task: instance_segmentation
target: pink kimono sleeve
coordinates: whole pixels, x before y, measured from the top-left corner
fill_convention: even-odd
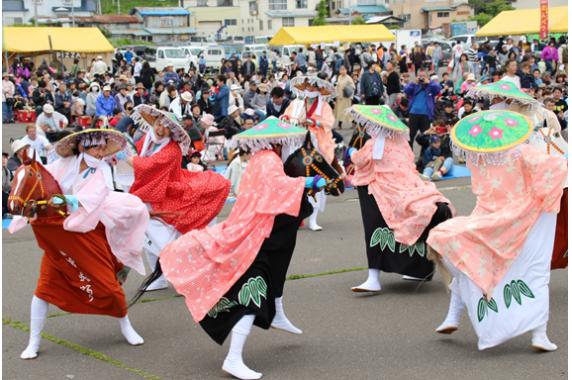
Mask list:
[[[69,231],[85,233],[94,229],[101,220],[102,212],[102,206],[109,192],[106,186],[102,171],[99,170],[92,175],[90,179],[77,188],[74,188],[74,196],[78,197],[79,204],[79,208],[68,216],[64,222],[64,229]]]
[[[258,180],[256,185],[258,198],[256,208],[256,213],[271,215],[287,214],[293,216],[298,216],[300,209],[302,196],[304,191],[305,177],[289,177],[284,172],[282,163],[279,157],[273,154],[266,154],[258,163],[259,171],[257,175]]]
[[[352,154],[351,159],[352,162],[355,166],[357,171],[358,170],[370,164],[372,160],[372,155],[373,139],[370,139],[362,148]]]
[[[527,181],[530,181],[530,186],[532,189],[532,195],[541,201],[543,211],[548,212],[558,212],[560,207],[560,201],[567,178],[567,163],[565,159],[560,157],[552,157],[546,154],[539,152],[531,146],[526,145],[522,147],[522,152],[524,165],[527,171]]]

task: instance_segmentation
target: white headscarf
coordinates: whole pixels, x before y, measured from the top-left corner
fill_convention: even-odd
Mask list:
[[[155,153],[159,151],[170,142],[171,138],[169,137],[158,138],[155,133],[153,128],[150,128],[147,133],[145,137],[144,143],[140,155],[141,157],[150,156]],[[152,143],[158,146],[154,151],[148,151]]]

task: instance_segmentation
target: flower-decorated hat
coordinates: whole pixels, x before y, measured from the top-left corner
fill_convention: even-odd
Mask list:
[[[294,126],[273,116],[272,115],[253,127],[245,131],[233,136],[231,143],[232,148],[241,148],[253,152],[263,149],[271,149],[273,144],[287,145],[292,147],[303,143],[307,130]]]
[[[463,118],[452,128],[451,135],[453,149],[457,155],[467,158],[475,164],[504,164],[507,153],[528,139],[532,131],[532,124],[530,119],[522,114],[504,110],[490,110],[475,113]]]
[[[381,106],[353,105],[349,111],[354,120],[360,124],[365,126],[368,133],[372,136],[378,136],[380,133],[389,138],[400,135],[409,138],[409,129],[395,114],[391,109],[391,108],[385,105]]]
[[[96,146],[105,146],[104,153],[105,157],[112,155],[124,149],[127,145],[127,141],[124,135],[118,131],[110,129],[87,129],[82,131],[73,133],[63,138],[55,144],[55,149],[57,154],[62,157],[68,157],[74,155],[80,145],[86,148]]]
[[[292,92],[297,96],[301,97],[305,97],[305,90],[311,86],[315,86],[319,88],[320,95],[323,99],[328,100],[335,96],[335,88],[331,82],[324,78],[320,78],[319,74],[310,74],[294,77],[296,78],[291,79],[290,84]]]
[[[135,123],[139,124],[140,128],[143,132],[147,132],[151,128],[158,119],[162,125],[170,130],[172,134],[172,139],[177,142],[181,148],[183,155],[186,155],[191,144],[191,140],[188,134],[179,123],[178,120],[174,114],[169,112],[163,111],[149,105],[142,104],[134,108],[134,111],[131,117]]]
[[[513,83],[509,81],[503,81],[502,80],[490,84],[475,86],[469,90],[468,95],[472,97],[483,97],[491,100],[494,98],[499,97],[513,100],[526,105],[539,105],[538,101],[531,96],[523,92]]]

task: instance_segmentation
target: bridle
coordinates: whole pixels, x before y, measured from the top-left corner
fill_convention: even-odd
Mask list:
[[[11,195],[8,198],[8,202],[12,201],[22,205],[20,215],[24,216],[25,212],[28,208],[31,209],[31,215],[35,215],[39,205],[41,209],[47,205],[53,206],[53,201],[44,199],[46,195],[40,172],[31,165],[28,165],[28,169],[30,173],[35,179],[34,183],[27,195],[23,199],[21,196]],[[37,200],[30,200],[35,191],[39,186],[41,194],[41,199]],[[59,198],[65,203],[65,197],[61,194],[57,194],[52,197]],[[59,215],[66,216],[65,212],[58,210]],[[26,170],[24,166],[21,170]],[[25,177],[21,180],[24,181]]]
[[[315,148],[308,154],[307,150],[303,146],[300,151],[302,155],[302,162],[305,168],[305,173],[306,177],[311,177],[311,168],[316,173],[325,179],[327,183],[325,189],[329,192],[331,192],[332,188],[337,188],[337,184],[343,180],[339,177],[333,179],[327,175],[321,170],[318,167],[314,162],[322,162],[323,158],[317,153],[317,149]],[[308,193],[308,194],[312,196],[314,192],[311,188]]]
[[[544,141],[546,144],[546,151],[550,156],[551,151],[551,147],[559,153],[565,156],[565,152],[552,141],[550,134],[551,128],[548,133],[548,135],[545,135],[541,128],[538,130],[542,136]]]

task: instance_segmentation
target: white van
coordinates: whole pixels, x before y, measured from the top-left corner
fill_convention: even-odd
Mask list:
[[[222,65],[222,59],[226,59],[226,55],[225,50],[222,46],[215,45],[211,45],[204,48],[203,53],[206,62],[206,66],[209,68],[220,69]]]
[[[468,49],[473,43],[477,42],[476,37],[474,34],[466,34],[464,35],[459,35],[449,38],[448,41],[452,43],[456,43],[461,42],[463,48]]]
[[[184,50],[186,56],[190,58],[193,65],[197,68],[198,68],[198,58],[204,49],[204,47],[198,46],[194,45],[196,46],[185,46],[180,48]]]
[[[304,45],[286,45],[279,48],[281,49],[279,50],[282,56],[286,55],[288,57],[294,52],[298,53],[300,49],[306,50]]]
[[[144,56],[145,60],[149,62],[150,66],[154,68],[158,71],[162,71],[167,65],[173,65],[174,69],[184,68],[186,72],[189,69],[192,58],[188,57],[184,49],[177,47],[148,47],[145,49]]]

